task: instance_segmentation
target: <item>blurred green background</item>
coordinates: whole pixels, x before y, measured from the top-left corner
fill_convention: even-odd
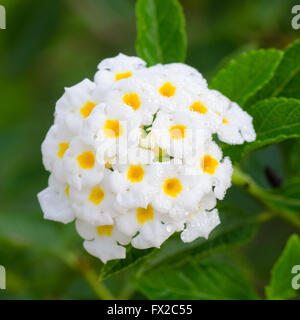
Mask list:
[[[135,42],[136,38],[134,0],[1,0],[0,4],[6,6],[7,18],[7,30],[0,30],[0,193],[0,264],[7,268],[7,291],[0,291],[0,299],[97,299],[101,293],[96,280],[102,263],[89,255],[82,249],[82,241],[75,232],[73,223],[66,226],[44,220],[35,195],[47,185],[48,174],[42,167],[40,146],[52,122],[55,103],[62,94],[65,87],[71,86],[87,77],[92,79],[98,63],[104,58],[114,56],[120,52],[135,56]],[[291,29],[291,8],[298,1],[278,0],[182,0],[187,25],[188,43],[187,63],[195,67],[209,79],[231,58],[244,51],[261,47],[283,48],[299,36],[300,32]],[[288,237],[294,230],[279,221],[274,220],[263,225],[252,243],[241,249],[234,250],[228,254],[253,281],[259,293],[263,293],[263,288],[269,281],[269,271],[280,253]],[[243,166],[263,187],[270,188],[264,173],[266,165],[276,171],[283,180],[292,173],[290,167],[297,164],[297,159],[285,160],[283,151],[298,146],[293,140],[252,154],[243,161]],[[143,298],[142,294],[134,290],[128,280],[128,271],[104,282],[115,295],[125,298]],[[232,188],[227,199],[241,199],[238,191]],[[292,163],[287,171],[287,160]]]

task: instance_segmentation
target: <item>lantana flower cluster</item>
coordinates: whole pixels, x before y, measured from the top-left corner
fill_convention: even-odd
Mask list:
[[[119,54],[117,57],[106,59],[100,63],[93,83],[86,79],[74,86],[66,89],[64,94],[57,102],[55,110],[55,120],[42,145],[43,163],[50,174],[48,187],[37,195],[46,219],[67,223],[76,220],[76,229],[84,241],[84,248],[105,263],[109,260],[125,258],[127,244],[139,249],[158,247],[175,232],[181,232],[181,241],[190,242],[199,237],[207,238],[211,232],[220,222],[216,205],[217,199],[222,200],[231,183],[232,167],[230,159],[222,156],[222,151],[215,141],[220,141],[230,144],[238,144],[255,140],[255,132],[252,125],[252,118],[236,104],[217,91],[208,89],[206,81],[197,70],[185,64],[175,63],[164,65],[159,64],[148,68],[142,59]]]

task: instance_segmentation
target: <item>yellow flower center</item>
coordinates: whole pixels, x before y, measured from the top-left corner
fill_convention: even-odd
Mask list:
[[[142,181],[144,176],[144,171],[142,166],[140,165],[131,165],[128,170],[127,175],[127,179],[133,183],[136,183]]]
[[[107,138],[117,138],[123,134],[123,128],[118,120],[106,120],[103,129],[104,133]]]
[[[177,140],[185,138],[186,128],[186,126],[182,125],[175,125],[170,128],[169,131],[171,138]]]
[[[97,233],[101,236],[106,236],[110,237],[112,233],[113,229],[113,225],[105,225],[101,226],[98,226],[97,229]]]
[[[138,110],[141,104],[138,94],[134,93],[128,93],[123,96],[123,102],[129,106],[135,111]]]
[[[161,86],[160,90],[159,88],[159,93],[164,96],[167,97],[171,97],[175,95],[176,87],[171,84],[170,82],[165,82],[163,86]]]
[[[77,159],[79,166],[83,169],[90,169],[94,167],[95,162],[95,158],[94,154],[90,151],[86,151],[88,152],[83,152],[82,154],[77,157]]]
[[[110,162],[106,162],[105,165],[106,170],[107,169],[111,169],[112,168],[112,164]]]
[[[180,192],[181,192],[183,188],[181,182],[176,178],[173,178],[165,180],[163,187],[164,192],[168,195],[172,197],[177,197]]]
[[[84,119],[88,117],[94,108],[97,104],[89,101],[80,109],[80,112],[82,116]]]
[[[104,197],[104,192],[99,186],[95,186],[91,191],[89,198],[90,201],[96,205],[98,205],[103,201]]]
[[[132,76],[132,72],[128,71],[128,72],[121,73],[117,73],[115,76],[115,81],[118,81],[122,79],[128,78]]]
[[[205,105],[203,105],[200,101],[196,101],[194,104],[189,107],[190,110],[196,112],[203,114],[207,113],[208,110]]]
[[[205,155],[201,160],[201,167],[203,171],[204,172],[212,175],[213,174],[214,174],[217,167],[219,163],[217,160],[209,155]]]
[[[69,185],[67,185],[65,189],[65,194],[69,197],[70,196],[69,191]]]
[[[57,154],[57,155],[59,158],[63,158],[64,154],[69,147],[69,143],[67,142],[63,142],[59,144],[59,150]]]
[[[227,118],[225,118],[227,117],[223,118],[222,122],[225,124],[228,124],[229,122]]]
[[[136,215],[137,219],[140,224],[144,224],[146,222],[150,220],[153,220],[154,216],[154,211],[151,205],[149,204],[146,209],[141,207],[137,208]]]

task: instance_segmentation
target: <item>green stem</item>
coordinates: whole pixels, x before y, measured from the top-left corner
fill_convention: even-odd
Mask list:
[[[88,283],[97,295],[101,300],[115,300],[115,299],[111,293],[103,283],[102,281],[101,283],[97,275],[93,269],[91,269],[84,261],[83,263],[79,261],[78,265],[78,269],[81,270],[82,273]]]
[[[129,300],[135,292],[136,291],[135,287],[132,286],[130,282],[127,282],[123,289],[120,293],[119,297],[117,297],[121,300]]]
[[[300,221],[298,217],[296,216],[283,211],[274,210],[273,212],[274,216],[276,216],[281,219],[285,221],[296,228],[300,230]]]
[[[78,271],[82,273],[85,279],[90,286],[94,291],[100,300],[114,300],[116,299],[103,283],[104,282],[100,282],[98,277],[96,273],[91,267],[86,260],[78,256],[71,252],[67,254],[62,255],[60,254],[58,255],[69,267],[76,271]]]
[[[234,171],[232,177],[232,183],[239,187],[251,195],[259,199],[261,201],[265,194],[265,191],[259,187],[256,183],[250,176],[243,172],[238,166],[234,167]]]
[[[268,212],[264,212],[262,213],[257,216],[256,217],[254,220],[254,222],[259,223],[263,223],[273,218],[273,217],[272,213]]]
[[[300,221],[298,217],[283,211],[279,210],[266,201],[270,198],[270,194],[266,191],[261,188],[250,176],[245,173],[237,166],[235,166],[232,178],[232,183],[242,189],[249,194],[255,198],[267,209],[268,213],[275,217],[275,216],[285,221],[295,227],[295,228],[300,229]]]

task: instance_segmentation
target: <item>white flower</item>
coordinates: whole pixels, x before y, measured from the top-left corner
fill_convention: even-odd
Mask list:
[[[38,199],[42,209],[44,213],[44,218],[47,219],[56,221],[64,223],[68,223],[74,220],[74,214],[72,210],[72,203],[70,199],[69,189],[69,185],[66,183],[62,183],[57,180],[53,174],[49,178],[49,186],[38,194]]]
[[[53,172],[60,180],[64,175],[63,158],[66,152],[70,145],[73,135],[66,127],[61,125],[55,124],[50,128],[42,145],[42,149],[43,161],[45,167],[48,171]]]
[[[98,66],[99,71],[95,74],[95,84],[102,86],[109,86],[116,82],[121,80],[130,78],[131,76],[135,74],[135,71],[143,68],[147,65],[143,60],[137,57],[130,57],[123,54],[120,54],[113,58],[104,59]]]
[[[58,101],[56,105],[55,114],[55,123],[57,123],[68,128],[71,132],[75,134],[79,132],[83,124],[83,120],[87,118],[90,114],[93,109],[100,101],[96,98],[95,91],[95,84],[89,80],[87,79],[74,86],[66,89],[64,94]],[[102,96],[102,100],[104,98],[104,94],[98,87],[98,96]]]
[[[201,186],[196,188],[197,182],[197,178],[184,174],[182,166],[173,164],[172,162],[165,162],[160,165],[154,165],[152,173],[152,185],[155,190],[155,194],[152,201],[152,205],[154,209],[170,216],[171,219],[176,219],[180,220],[188,216],[190,212],[197,210],[200,200],[204,193],[209,192],[209,187],[208,180],[203,179]]]
[[[157,111],[159,106],[159,102],[156,98],[154,92],[154,88],[146,81],[134,76],[125,81],[118,81],[111,89],[106,98],[107,110],[108,114],[114,117],[119,117],[119,119],[126,120],[133,119],[139,125],[147,125],[151,124],[153,120],[153,116]]]
[[[172,113],[168,113],[161,111],[159,111],[153,124],[151,132],[154,136],[159,147],[164,150],[165,149],[170,156],[180,159],[191,156],[196,150],[200,149],[206,140],[210,137],[212,132],[210,130],[206,125],[205,119],[195,117],[190,111],[186,110],[187,111],[176,111]]]
[[[116,200],[121,207],[129,209],[140,207],[146,208],[154,195],[154,189],[152,183],[152,174],[153,166],[151,166],[154,158],[154,154],[152,151],[139,148],[132,148],[128,150],[128,164],[113,166],[114,171],[111,175],[111,181],[112,189],[116,194]]]
[[[181,63],[171,63],[163,66],[162,70],[161,70],[164,75],[167,76],[171,73],[175,74],[179,74],[193,80],[197,85],[198,86],[207,87],[207,81],[205,80],[200,72],[194,68],[185,64]]]
[[[217,209],[212,210],[216,205],[216,196],[211,192],[204,195],[201,200],[201,204],[198,209],[198,210],[194,212],[187,218],[185,227],[181,234],[181,238],[183,242],[190,242],[194,240],[199,237],[209,238],[208,237],[210,233],[220,222]]]
[[[255,140],[252,118],[236,104],[217,91],[208,89],[206,81],[196,69],[181,63],[161,64],[147,68],[145,62],[139,58],[121,55],[104,60],[99,64],[94,83],[86,79],[66,91],[56,104],[54,125],[50,129],[42,145],[44,167],[50,172],[49,186],[37,195],[46,219],[67,223],[75,219],[78,233],[85,239],[84,248],[105,263],[110,260],[125,258],[127,243],[138,249],[159,247],[175,232],[180,232],[183,242],[190,242],[199,237],[207,238],[211,232],[220,222],[216,207],[217,199],[221,200],[230,186],[233,168],[229,157],[223,158],[222,151],[213,140],[217,134],[220,140],[234,145]]]
[[[213,192],[218,199],[223,199],[225,195],[226,190],[231,186],[231,178],[233,170],[231,162],[228,157],[222,159],[222,152],[216,143],[212,141],[208,141],[202,150],[192,158],[188,162],[186,166],[186,172],[192,175],[199,176],[199,185],[203,184],[202,183],[202,177],[204,177],[210,181],[209,184],[214,188]]]
[[[112,116],[107,110],[107,106],[104,104],[99,104],[93,111],[90,117],[86,121],[82,130],[82,135],[92,141],[97,151],[97,162],[104,164],[108,161],[113,160],[115,161],[117,156],[120,162],[126,161],[128,150],[129,147],[138,145],[141,132],[139,125],[132,119],[125,120],[116,115]]]
[[[148,204],[146,208],[140,207],[130,211],[126,214],[120,216],[116,218],[116,224],[121,231],[128,236],[133,238],[131,241],[133,247],[140,249],[144,249],[152,247],[160,247],[162,243],[174,233],[175,229],[166,224],[162,214],[152,208],[151,204]]]
[[[218,129],[222,123],[222,120],[226,113],[231,103],[229,99],[224,96],[219,92],[214,90],[204,89],[196,95],[192,96],[192,98],[187,100],[185,104],[182,106],[184,110],[189,110],[199,127],[206,127],[209,133],[216,133]]]
[[[140,70],[136,76],[151,84],[154,89],[155,99],[159,104],[159,108],[164,111],[172,112],[185,105],[187,101],[191,100],[203,91],[207,90],[206,83],[205,85],[200,81],[195,81],[195,78],[176,72],[172,70],[165,69],[165,66],[159,65],[146,69]]]
[[[111,192],[110,181],[110,175],[113,173],[109,170],[104,171],[104,176],[100,183],[91,187],[86,187],[80,190],[73,188],[70,189],[70,196],[72,200],[72,207],[74,211],[75,216],[80,219],[85,221],[92,225],[108,225],[113,224],[113,219],[117,214],[117,213],[112,206],[112,204],[115,200],[115,195]]]
[[[84,248],[91,254],[101,259],[104,264],[109,260],[125,258],[126,254],[126,249],[121,245],[125,245],[130,242],[130,238],[125,235],[121,233],[115,225],[110,225],[94,226],[89,224],[83,220],[76,219],[76,227],[77,231],[81,237],[85,239],[84,244]]]
[[[205,106],[210,110],[214,112],[222,118],[226,113],[231,105],[231,101],[221,93],[219,91],[213,90],[208,90],[204,91],[198,96],[201,103]]]
[[[245,142],[245,141],[250,142],[254,141],[256,139],[256,135],[252,123],[252,117],[246,112],[241,109],[236,103],[232,103],[229,109],[223,118],[222,123],[217,132],[220,140],[229,144],[241,144]]]
[[[215,227],[219,225],[220,221],[218,214],[218,211],[219,210],[215,209],[210,212],[208,211],[202,211],[196,212],[192,217],[191,216],[187,222],[187,226],[185,230],[181,233],[181,238],[183,242],[191,242],[197,238],[199,237],[203,237],[207,239],[210,233]]]
[[[97,151],[96,147],[93,141],[85,137],[75,137],[71,142],[69,147],[66,151],[63,158],[63,163],[65,171],[63,176],[64,180],[68,182],[71,186],[76,188],[80,191],[83,187],[87,187],[97,185],[101,181],[103,176],[103,172],[105,168],[105,164],[98,161],[96,157]]]

